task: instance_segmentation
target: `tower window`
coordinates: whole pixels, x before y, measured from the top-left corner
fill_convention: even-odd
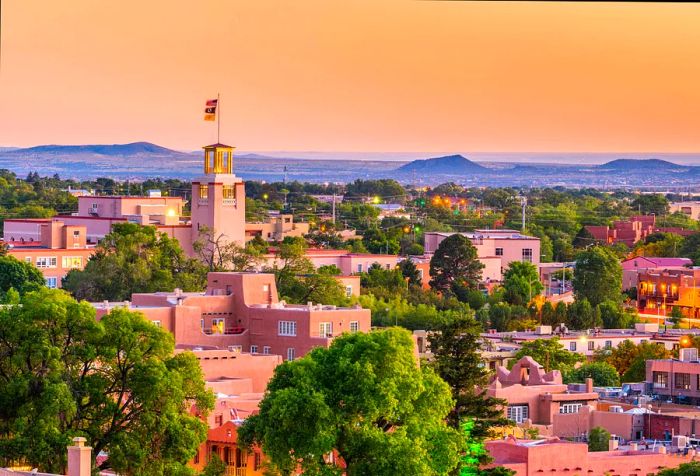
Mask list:
[[[208,185],[200,185],[199,190],[199,198],[202,199],[208,199]]]
[[[230,199],[234,199],[236,198],[235,189],[235,185],[224,185],[222,191],[224,200]]]

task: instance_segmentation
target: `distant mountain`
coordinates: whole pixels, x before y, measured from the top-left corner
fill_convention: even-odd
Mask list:
[[[451,155],[442,157],[415,160],[404,165],[395,170],[400,173],[411,173],[415,172],[435,174],[467,174],[488,172],[489,169],[469,160],[461,155]]]
[[[598,166],[599,169],[603,169],[611,171],[622,171],[626,172],[641,171],[680,171],[687,170],[691,167],[676,164],[668,161],[657,159],[617,159]]]
[[[147,142],[133,142],[135,143],[104,145],[44,145],[26,148],[20,148],[5,152],[14,155],[77,155],[94,154],[106,156],[119,156],[124,157],[145,155],[168,156],[176,156],[187,155],[187,153],[177,151],[160,146]]]

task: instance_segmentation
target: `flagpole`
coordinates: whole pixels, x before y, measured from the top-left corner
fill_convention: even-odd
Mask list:
[[[217,93],[217,107],[218,111],[217,118],[217,143],[220,143],[220,120],[221,112],[220,99],[220,95],[221,94]]]

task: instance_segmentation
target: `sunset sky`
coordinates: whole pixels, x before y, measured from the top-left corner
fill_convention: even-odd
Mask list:
[[[216,138],[215,126],[202,120],[204,100],[222,93],[222,140],[247,151],[463,151],[700,152],[700,4],[537,3],[364,0],[343,1],[127,0],[3,0],[2,59],[0,74],[0,146],[27,146],[40,144],[117,143],[145,140],[178,149],[194,149]]]

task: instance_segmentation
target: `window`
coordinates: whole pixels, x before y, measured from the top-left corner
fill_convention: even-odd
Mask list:
[[[495,248],[495,256],[503,256],[503,248],[499,247]]]
[[[279,321],[278,326],[278,335],[283,336],[296,336],[297,328],[297,323],[294,321]]]
[[[515,405],[507,407],[507,417],[508,419],[517,423],[522,423],[529,418],[529,409],[527,405]]]
[[[271,350],[270,346],[264,346],[263,349],[263,354],[265,355],[269,355]]]
[[[532,250],[531,248],[526,248],[522,249],[522,261],[525,262],[532,262],[533,255]]]
[[[391,266],[390,264],[386,264],[385,267],[387,270],[390,270]]]
[[[75,238],[79,238],[80,234],[80,231],[76,230],[74,231],[73,232],[73,237]]]
[[[73,257],[67,256],[69,257],[63,257],[62,260],[62,267],[65,268],[82,268],[83,264],[83,260],[82,257]]]
[[[212,333],[215,334],[224,334],[225,330],[225,319],[221,318],[214,318],[216,319],[212,319]]]
[[[674,378],[675,388],[678,389],[691,390],[691,383],[690,385],[691,378],[690,374],[686,373],[675,373]]]
[[[55,277],[47,277],[46,279],[45,277],[46,285],[49,289],[50,288],[54,289],[57,288],[57,278]]]
[[[265,293],[269,292],[269,284],[264,284],[262,288],[263,292]]]
[[[593,341],[589,341],[588,344],[588,350],[591,351],[595,350],[595,342]]]
[[[577,343],[575,342],[570,342],[569,345],[569,350],[572,351],[576,351],[577,349]]]
[[[610,340],[606,340],[605,343],[605,349],[611,349],[612,347],[612,341]]]
[[[294,360],[295,358],[295,349],[293,348],[288,348],[287,351],[287,360],[290,361]]]
[[[332,322],[320,322],[319,325],[319,336],[322,337],[332,337],[333,330],[332,329]]]
[[[351,285],[347,285],[345,289],[346,298],[347,297],[352,297],[353,288]]]
[[[57,258],[55,257],[37,257],[36,260],[36,267],[39,268],[55,268],[57,265]]]
[[[350,332],[358,332],[359,330],[359,321],[351,321],[350,324]]]
[[[199,190],[199,198],[203,200],[208,199],[208,189],[209,189],[208,185],[200,185]]]
[[[652,373],[653,388],[668,388],[668,372],[656,372],[656,371]]]
[[[235,185],[223,185],[222,191],[222,195],[224,200],[232,200],[236,198],[235,191]]]
[[[32,263],[32,257],[30,256],[26,256],[24,260],[28,263]]]
[[[358,264],[357,267],[357,271],[358,273],[362,273],[363,269],[363,268],[362,264]]]
[[[155,325],[155,326],[160,328],[161,326],[162,328],[161,321],[159,320],[155,320],[151,322]]]
[[[260,452],[255,451],[257,452],[254,452],[254,457],[253,470],[255,471],[259,471],[261,467],[261,456]]]
[[[215,425],[218,426],[222,426],[223,422],[223,415],[219,414],[215,416]]]
[[[561,405],[560,403],[560,408],[559,413],[564,414],[578,413],[581,407],[582,407],[582,403],[562,403]]]
[[[251,354],[255,354],[258,353],[258,346],[256,345],[251,345],[250,348],[250,352]]]

